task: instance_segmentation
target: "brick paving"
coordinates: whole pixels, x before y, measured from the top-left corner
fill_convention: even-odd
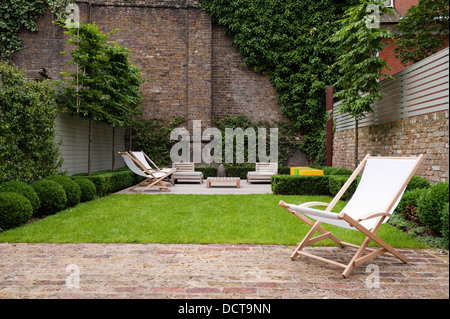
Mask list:
[[[400,250],[411,260],[406,264],[390,257],[380,257],[355,269],[347,280],[342,277],[340,268],[304,257],[291,261],[289,257],[294,247],[273,245],[187,244],[95,244],[1,243],[0,248],[0,299],[7,299],[119,299],[255,299],[259,298],[272,299],[376,299],[380,298],[399,299],[449,299],[449,255],[439,255],[435,249]],[[354,250],[350,248],[326,247],[307,247],[305,251],[342,261],[349,260]],[[379,270],[378,277],[372,269]]]

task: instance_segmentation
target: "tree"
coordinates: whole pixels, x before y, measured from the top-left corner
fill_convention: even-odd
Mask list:
[[[334,66],[338,69],[340,76],[334,85],[336,89],[335,97],[341,101],[338,112],[351,115],[355,120],[355,168],[358,163],[358,122],[363,118],[367,112],[373,112],[372,103],[382,98],[381,88],[379,79],[383,77],[387,78],[390,76],[383,71],[390,68],[385,60],[380,59],[378,53],[388,44],[382,40],[392,38],[391,30],[379,28],[379,17],[383,14],[389,13],[391,9],[385,8],[383,0],[361,0],[359,5],[352,7],[346,11],[343,19],[338,21],[340,28],[329,40],[336,44],[344,52],[338,59]]]
[[[142,95],[140,91],[140,86],[145,80],[141,80],[141,74],[137,66],[131,64],[129,59],[130,51],[114,42],[112,46],[107,47],[106,51],[107,57],[107,62],[103,68],[109,80],[105,82],[105,87],[108,97],[104,103],[104,107],[107,112],[122,120],[122,126],[131,126],[133,123],[132,116],[141,113],[139,106],[141,105]],[[112,122],[113,137],[112,152],[112,169],[114,172],[115,166],[115,131],[116,123]]]
[[[446,44],[445,40],[449,37],[449,5],[448,0],[420,0],[417,6],[412,6],[398,24],[399,33],[397,42],[398,42],[395,52],[397,58],[401,60],[404,65],[410,62],[414,63],[419,61],[438,51]]]
[[[71,28],[64,26],[67,30],[66,32],[71,38],[67,41],[74,46],[74,50],[70,52],[72,58],[67,64],[76,65],[76,69],[71,72],[62,72],[69,79],[62,86],[64,104],[70,113],[86,117],[89,121],[88,168],[88,174],[91,175],[92,121],[105,123],[113,127],[130,124],[131,116],[138,113],[137,109],[142,97],[139,91],[141,76],[137,67],[132,65],[128,60],[129,50],[121,47],[116,43],[108,42],[109,36],[116,30],[103,34],[95,24],[80,24],[78,28]]]

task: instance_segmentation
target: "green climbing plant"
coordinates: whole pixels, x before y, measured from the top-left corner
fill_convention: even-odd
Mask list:
[[[333,71],[333,66],[342,51],[326,41],[338,29],[334,22],[341,19],[346,9],[357,2],[355,0],[337,1],[325,0],[321,1],[309,0],[296,1],[288,0],[258,0],[254,1],[234,0],[200,0],[201,8],[210,13],[214,22],[224,27],[225,32],[233,36],[233,42],[240,50],[244,57],[244,64],[259,72],[267,75],[278,94],[282,113],[289,118],[295,131],[304,136],[305,140],[320,146],[313,148],[304,142],[299,145],[306,152],[309,158],[319,163],[323,163],[325,159],[325,140],[320,132],[325,131],[325,123],[327,116],[325,109],[325,86],[337,82],[338,73]]]
[[[12,53],[21,49],[22,43],[19,36],[19,31],[23,28],[32,31],[37,31],[38,29],[36,22],[37,17],[44,14],[44,4],[47,4],[53,15],[54,21],[64,19],[70,12],[66,11],[67,6],[75,1],[69,0],[2,0],[0,3],[0,60],[4,61],[9,59]]]

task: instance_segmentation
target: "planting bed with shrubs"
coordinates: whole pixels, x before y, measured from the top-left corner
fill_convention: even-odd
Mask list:
[[[67,208],[73,207],[81,203],[95,199],[134,185],[140,181],[140,177],[138,177],[128,169],[120,169],[115,172],[107,171],[95,173],[90,176],[86,174],[79,174],[70,177],[59,175],[51,175],[30,184],[20,181],[10,181],[0,184],[0,231],[4,231],[10,229],[23,225],[33,218],[40,218],[57,213]]]

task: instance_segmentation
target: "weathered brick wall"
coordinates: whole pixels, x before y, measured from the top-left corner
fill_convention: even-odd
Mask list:
[[[212,24],[209,14],[195,7],[199,2],[195,0],[89,0],[77,2],[81,12],[81,21],[85,23],[89,22],[97,24],[101,31],[107,32],[113,29],[119,29],[110,38],[131,49],[132,62],[138,66],[145,77],[152,80],[142,85],[143,101],[145,111],[144,118],[161,118],[169,121],[180,114],[188,120],[188,126],[192,127],[192,120],[201,120],[203,128],[213,125],[214,119],[229,115],[243,114],[253,121],[266,120],[278,121],[284,119],[277,102],[278,96],[265,75],[261,75],[242,65],[242,57],[237,48],[232,46],[230,37],[224,35],[221,28]],[[39,32],[22,31],[21,36],[23,43],[23,49],[13,55],[13,61],[21,67],[31,70],[46,69],[52,79],[63,79],[59,72],[67,68],[65,63],[70,57],[61,55],[61,51],[69,51],[63,30],[52,23],[52,15],[48,13],[38,19]]]
[[[412,117],[379,125],[369,126],[359,128],[358,157],[360,161],[367,154],[387,156],[408,156],[424,154],[424,161],[416,174],[426,178],[433,183],[441,181],[449,181],[449,112],[448,110],[439,112]],[[353,164],[354,152],[354,130],[346,130],[335,132],[333,150],[333,166],[354,169]]]
[[[285,120],[280,110],[277,93],[266,76],[254,72],[242,64],[242,57],[237,47],[230,45],[232,38],[224,34],[221,26],[213,25],[212,30],[212,60],[213,64],[212,71],[212,83],[213,87],[212,108],[214,118],[219,118],[229,115],[236,115],[243,114],[255,122],[270,120]]]

